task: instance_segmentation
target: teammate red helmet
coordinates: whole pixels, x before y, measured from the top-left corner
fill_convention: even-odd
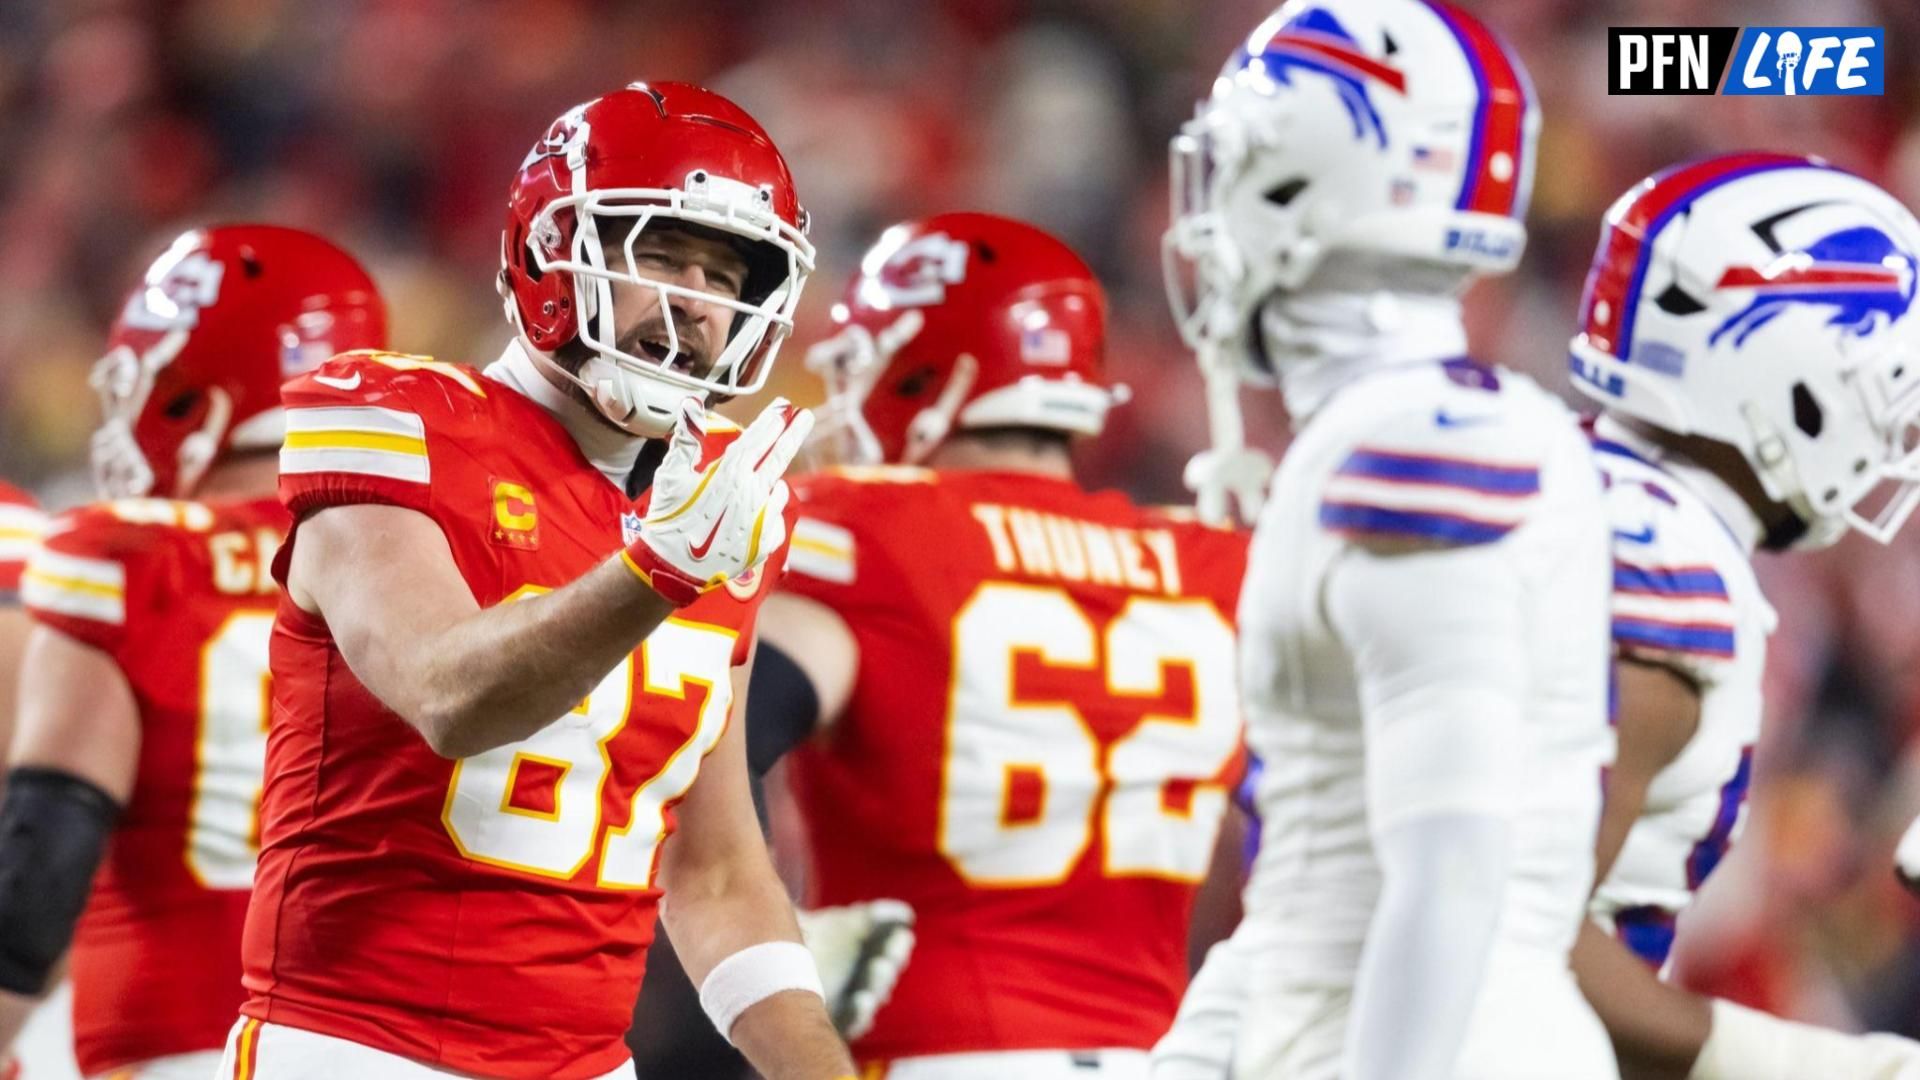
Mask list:
[[[500,286],[510,320],[536,352],[548,355],[577,341],[590,353],[575,367],[562,367],[611,421],[635,433],[659,438],[671,430],[683,398],[749,394],[759,389],[791,324],[804,281],[814,266],[806,222],[785,159],[755,120],[726,98],[697,86],[678,83],[637,83],[570,109],[556,121],[524,161],[511,187]],[[620,348],[620,328],[613,325],[612,284],[626,282],[658,289],[663,310],[674,297],[721,304],[735,312],[730,338],[703,372],[683,350],[670,318],[666,348],[639,352]],[[634,244],[645,229],[666,224],[727,238],[748,262],[738,299],[725,298],[648,276],[635,263]]]
[[[1108,386],[1104,372],[1105,297],[1092,271],[1065,243],[1032,226],[988,213],[950,213],[893,226],[868,250],[842,302],[831,313],[841,332],[810,350],[807,364],[827,380],[829,399],[823,428],[842,441],[841,460],[915,463],[932,451],[955,428],[1031,427],[1097,435],[1122,388]]]
[[[264,225],[231,225],[192,230],[179,236],[150,267],[123,307],[90,380],[101,396],[105,420],[93,437],[91,460],[96,483],[105,496],[189,496],[207,469],[231,448],[269,450],[280,447],[285,427],[279,394],[281,383],[342,351],[386,346],[386,312],[372,280],[354,258],[321,237],[296,229]]]

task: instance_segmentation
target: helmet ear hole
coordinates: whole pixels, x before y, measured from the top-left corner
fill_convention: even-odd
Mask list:
[[[1678,283],[1673,283],[1661,292],[1655,300],[1656,307],[1667,313],[1678,316],[1684,316],[1696,314],[1706,309],[1702,302],[1680,287]]]
[[[1263,196],[1267,202],[1280,207],[1286,207],[1303,192],[1309,181],[1304,177],[1294,177],[1267,190]]]
[[[932,367],[922,367],[909,373],[895,385],[894,392],[901,398],[913,398],[923,396],[931,386],[936,373]]]
[[[1796,382],[1792,390],[1793,417],[1796,427],[1809,438],[1818,438],[1823,428],[1823,412],[1804,382]]]
[[[163,410],[164,415],[170,420],[183,420],[191,415],[200,402],[202,395],[199,390],[190,390],[182,393],[167,402]]]

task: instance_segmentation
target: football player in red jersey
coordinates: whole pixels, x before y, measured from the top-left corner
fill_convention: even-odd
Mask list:
[[[74,982],[73,1033],[76,1060],[88,1076],[204,1077],[213,1071],[239,1001],[240,937],[256,853],[256,815],[265,739],[267,650],[276,590],[268,569],[287,522],[275,494],[275,455],[286,423],[278,392],[283,379],[345,348],[384,345],[385,313],[371,280],[352,258],[316,235],[274,226],[240,225],[193,230],[177,238],[127,299],[94,376],[107,415],[92,444],[96,480],[109,500],[56,517],[25,570],[21,594],[34,623],[21,676],[19,726],[0,823],[0,1019],[0,1046],[11,1041],[66,952]]]
[[[635,84],[567,111],[532,149],[511,185],[500,283],[516,338],[486,371],[415,357],[350,353],[289,384],[279,490],[295,521],[274,568],[286,588],[272,642],[273,702],[259,867],[243,945],[246,1000],[222,1069],[237,1078],[488,1076],[561,1079],[634,1075],[625,1039],[657,908],[716,1025],[772,1080],[828,1080],[851,1072],[752,812],[741,726],[727,723],[744,682],[763,581],[777,573],[787,530],[783,473],[812,419],[776,400],[744,431],[705,411],[709,402],[758,390],[813,262],[804,219],[783,158],[755,120],[725,98],[689,84]],[[623,486],[647,449],[648,488],[636,502]]]
[[[1188,975],[1188,920],[1241,759],[1232,612],[1245,559],[1245,536],[1136,506],[1119,493],[1088,491],[1075,480],[1069,440],[1099,434],[1115,394],[1103,374],[1105,297],[1089,269],[1067,246],[1036,228],[992,215],[955,212],[892,227],[868,253],[834,316],[843,329],[808,358],[825,372],[843,455],[876,465],[830,470],[794,482],[799,509],[786,582],[766,605],[749,722],[756,768],[794,744],[792,783],[808,827],[815,903],[911,907],[917,943],[891,994],[853,1049],[871,1077],[912,1078],[1146,1076],[1147,1051],[1171,1023]]]
[[[30,623],[19,603],[19,583],[26,561],[44,528],[44,518],[31,494],[0,480],[0,749],[8,746],[11,740],[17,674]],[[0,1046],[0,1078],[11,1077],[10,1055]]]
[[[27,636],[28,619],[19,605],[19,590],[22,571],[44,527],[45,519],[30,493],[0,480],[0,749],[10,744],[18,662]]]

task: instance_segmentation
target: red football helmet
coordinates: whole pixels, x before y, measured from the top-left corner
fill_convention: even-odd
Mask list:
[[[734,396],[759,390],[784,337],[815,258],[788,166],[757,121],[724,97],[691,84],[636,83],[567,111],[524,160],[511,188],[499,283],[509,319],[540,357],[577,339],[595,354],[576,371],[567,373],[611,421],[637,434],[660,438],[671,430],[684,397]],[[724,305],[736,313],[728,342],[704,376],[684,369],[672,320],[667,320],[668,346],[660,357],[622,351],[614,322],[611,284],[620,280],[657,289],[664,309],[674,296]],[[736,238],[749,270],[737,301],[642,275],[634,263],[634,242],[655,221],[681,223]],[[625,267],[609,266],[605,250],[624,228]]]
[[[96,484],[105,497],[189,497],[205,471],[231,448],[273,450],[283,441],[285,422],[279,394],[282,382],[345,350],[386,347],[386,312],[373,282],[354,258],[321,237],[300,230],[268,225],[229,225],[182,233],[147,270],[142,284],[130,294],[89,379],[101,396],[105,420],[93,437],[91,458]]]
[[[864,256],[843,300],[831,310],[840,333],[810,349],[806,363],[828,383],[828,401],[819,431],[840,443],[831,453],[841,461],[911,463],[924,459],[954,428],[1035,427],[1081,434],[1099,434],[1111,405],[1124,399],[1124,387],[1110,386],[1104,376],[1105,297],[1092,271],[1066,244],[1033,226],[987,213],[949,213],[890,227]]]

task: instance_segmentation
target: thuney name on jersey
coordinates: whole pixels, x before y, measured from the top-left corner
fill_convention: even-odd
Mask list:
[[[982,526],[991,544],[996,566],[1002,572],[1019,572],[1026,576],[1123,587],[1131,590],[1177,596],[1182,591],[1179,564],[1173,533],[1166,529],[1143,529],[1106,525],[1045,512],[977,502],[971,508],[973,518]]]
[[[848,706],[822,735],[795,755],[792,777],[811,835],[813,899],[826,905],[892,896],[914,907],[919,944],[891,999],[854,1050],[862,1061],[981,1051],[1150,1046],[1170,1023],[1186,978],[1186,921],[1238,768],[1240,735],[1231,611],[1245,557],[1245,537],[1136,507],[1119,494],[1088,492],[1066,479],[1015,473],[894,469],[827,473],[794,482],[798,507],[785,590],[833,608],[856,638],[860,673]]]

